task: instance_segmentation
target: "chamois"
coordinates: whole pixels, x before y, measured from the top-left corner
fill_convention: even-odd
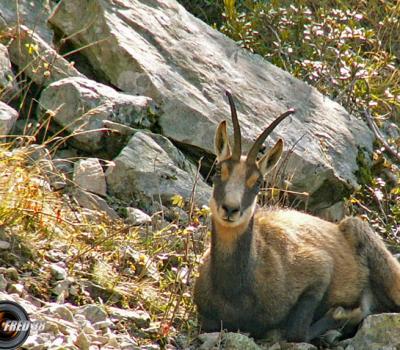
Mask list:
[[[287,341],[298,342],[307,341],[320,335],[340,320],[343,313],[334,310],[345,310],[359,321],[370,313],[400,311],[400,264],[387,249],[379,236],[361,219],[349,216],[337,224],[294,210],[274,208],[257,208],[256,201],[265,174],[272,170],[280,158],[283,151],[283,140],[279,139],[273,147],[257,161],[257,155],[264,141],[277,125],[294,111],[290,110],[273,121],[256,140],[246,157],[241,154],[241,133],[236,110],[231,94],[227,91],[234,131],[233,147],[229,144],[226,120],[220,123],[215,134],[215,150],[217,157],[216,171],[213,180],[213,193],[210,201],[211,217],[211,246],[204,256],[194,288],[194,300],[198,310],[203,331],[213,331],[223,329],[248,332],[255,337],[262,337],[269,329],[280,329]]]

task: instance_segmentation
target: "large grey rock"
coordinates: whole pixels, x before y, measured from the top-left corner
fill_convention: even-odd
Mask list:
[[[48,44],[52,44],[53,32],[47,27],[47,20],[50,14],[52,5],[50,0],[2,0],[0,3],[0,30],[4,30],[8,27],[14,27],[18,24],[22,24],[34,31],[44,39]]]
[[[11,68],[11,63],[9,57],[8,51],[6,46],[0,44],[0,100],[6,102],[14,97],[18,96],[18,87],[15,80],[15,76]]]
[[[75,146],[85,151],[92,152],[101,150],[104,146],[105,140],[110,136],[105,132],[104,125],[105,121],[109,120],[130,126],[149,128],[155,123],[154,116],[149,110],[153,110],[154,106],[150,98],[142,96],[134,96],[118,92],[110,87],[88,79],[73,77],[60,80],[53,83],[43,90],[40,99],[40,107],[42,113],[54,112],[54,120],[68,131],[73,134]]]
[[[388,313],[384,314],[369,315],[363,322],[355,337],[350,340],[352,341],[346,341],[347,346],[345,350],[356,350],[360,349],[371,350],[382,350],[400,349],[400,314],[392,313]]]
[[[140,207],[148,207],[154,202],[159,202],[160,198],[163,203],[169,203],[173,195],[180,195],[188,201],[191,196],[196,177],[196,167],[188,161],[182,153],[166,138],[160,135],[142,131],[138,131],[132,137],[127,145],[121,152],[118,157],[114,159],[114,166],[111,166],[106,172],[106,178],[109,192],[124,200],[129,201],[135,200]],[[203,204],[207,203],[211,194],[210,188],[200,177],[197,182],[195,200],[199,204]]]
[[[0,135],[7,135],[13,126],[18,117],[18,112],[3,102],[0,101]]]
[[[79,48],[99,40],[106,41],[100,45],[91,45],[82,52],[88,59],[110,82],[124,91],[152,97],[161,107],[160,125],[164,135],[174,140],[213,153],[213,135],[218,122],[229,116],[229,107],[223,96],[224,89],[232,89],[235,96],[247,148],[249,143],[276,116],[290,107],[296,108],[297,112],[291,120],[283,123],[272,135],[269,145],[279,137],[284,137],[288,149],[296,144],[285,172],[293,177],[291,190],[311,193],[310,205],[321,202],[320,207],[327,207],[341,199],[345,190],[356,186],[357,155],[360,149],[371,151],[373,137],[366,125],[347,113],[343,107],[325,97],[315,89],[293,77],[259,57],[241,49],[231,40],[192,16],[174,0],[137,0],[112,2],[105,0],[62,0],[48,21],[67,35],[71,35],[71,41]]]
[[[74,66],[60,55],[44,40],[37,34],[23,25],[15,29],[14,37],[9,46],[10,59],[14,64],[18,66],[20,71],[27,75],[33,81],[39,85],[48,85],[51,83],[67,77],[84,77]]]

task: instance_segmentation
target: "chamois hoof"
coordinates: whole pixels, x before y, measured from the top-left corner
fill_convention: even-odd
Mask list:
[[[340,331],[336,330],[330,330],[328,331],[320,337],[321,342],[322,342],[330,347],[335,346],[338,344],[343,335]]]

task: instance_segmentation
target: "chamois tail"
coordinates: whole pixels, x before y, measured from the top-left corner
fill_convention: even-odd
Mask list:
[[[375,312],[400,311],[400,264],[394,256],[389,251],[386,247],[380,236],[375,232],[371,228],[367,223],[356,217],[349,217],[340,222],[339,227],[350,244],[354,245],[360,255],[366,262],[370,272],[369,277],[371,290],[378,303]]]

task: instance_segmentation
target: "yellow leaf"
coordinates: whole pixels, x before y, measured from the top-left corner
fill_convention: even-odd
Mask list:
[[[29,43],[24,45],[27,47],[28,51],[28,53],[29,55],[38,54],[38,50],[39,50],[38,44]]]
[[[172,203],[174,205],[180,208],[182,208],[184,205],[184,201],[183,197],[177,194],[178,195],[175,195],[171,197]]]

